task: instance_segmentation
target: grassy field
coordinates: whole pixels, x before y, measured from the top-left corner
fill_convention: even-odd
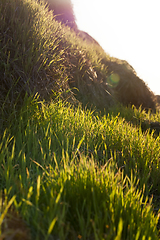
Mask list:
[[[160,188],[159,184],[160,174],[160,140],[158,131],[150,131],[150,122],[160,122],[160,111],[146,111],[142,108],[129,107],[122,105],[125,101],[118,101],[123,98],[115,88],[104,84],[116,66],[116,74],[128,76],[121,85],[123,86],[131,73],[131,79],[136,81],[127,83],[136,93],[136,87],[142,86],[142,92],[146,89],[144,83],[140,81],[133,87],[137,80],[128,64],[112,58],[108,55],[98,46],[93,47],[84,42],[72,31],[54,20],[52,14],[48,14],[47,10],[44,5],[36,1],[26,0],[1,0],[0,7],[0,71],[2,76],[0,86],[0,203],[0,239],[13,240],[27,239],[64,240],[97,240],[101,239],[118,240],[146,240],[159,239],[159,224]],[[143,105],[155,107],[152,98],[152,93],[147,89],[141,100],[147,98],[149,103]]]

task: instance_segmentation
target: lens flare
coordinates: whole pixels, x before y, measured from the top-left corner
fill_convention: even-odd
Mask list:
[[[119,75],[116,73],[112,73],[107,79],[107,83],[112,87],[116,87],[119,83],[120,79]]]

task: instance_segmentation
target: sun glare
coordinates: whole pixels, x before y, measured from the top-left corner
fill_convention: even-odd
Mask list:
[[[159,0],[148,1],[144,0],[136,0],[132,1],[124,0],[114,0],[110,1],[102,0],[72,0],[73,5],[78,27],[87,32],[98,41],[106,52],[115,57],[126,60],[133,66],[137,73],[149,86],[153,92],[160,95],[160,78],[159,63],[160,49],[159,44],[160,40],[159,27],[160,18],[159,9]]]

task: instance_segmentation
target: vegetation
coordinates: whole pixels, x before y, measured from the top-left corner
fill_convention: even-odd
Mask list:
[[[1,74],[0,93],[0,107],[1,111],[0,124],[0,196],[1,200],[0,211],[0,239],[63,239],[108,239],[113,240],[126,239],[159,239],[159,203],[160,189],[159,185],[160,169],[160,152],[159,133],[155,131],[150,131],[151,122],[160,122],[160,112],[146,111],[142,108],[150,108],[155,110],[154,96],[142,80],[138,78],[129,64],[123,61],[111,58],[97,44],[90,46],[78,36],[74,31],[58,22],[41,1],[25,0],[1,0],[0,5],[1,18],[0,23],[0,70]],[[128,88],[131,93],[132,100],[119,94],[126,82]],[[141,108],[123,106],[135,102],[136,107],[142,104]],[[136,93],[139,98],[135,98]]]

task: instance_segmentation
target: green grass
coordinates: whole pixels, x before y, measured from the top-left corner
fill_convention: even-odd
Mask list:
[[[118,240],[159,239],[159,204],[160,188],[159,184],[160,172],[160,146],[158,133],[150,131],[148,125],[142,130],[142,123],[146,121],[160,121],[160,112],[144,111],[143,106],[138,109],[134,107],[124,107],[117,101],[131,103],[125,95],[130,95],[148,108],[154,106],[149,91],[133,72],[126,62],[112,58],[103,51],[101,47],[83,42],[70,28],[66,27],[55,21],[53,15],[48,13],[42,1],[26,0],[0,0],[0,70],[1,74],[0,93],[0,239],[44,239],[52,240],[71,239],[96,240],[103,239]],[[121,77],[120,93],[113,87],[106,85],[107,79],[111,80],[111,76],[114,72]],[[110,90],[112,96],[105,92]]]
[[[48,100],[53,98],[52,89],[56,92],[61,93],[61,97],[69,100],[75,103],[75,99],[78,99],[84,106],[89,105],[95,106],[102,110],[107,109],[118,101],[127,105],[130,103],[139,106],[142,104],[144,108],[150,108],[155,109],[155,104],[153,100],[154,95],[150,91],[142,80],[138,78],[131,67],[127,62],[111,57],[104,52],[102,48],[94,44],[89,44],[76,35],[74,31],[67,27],[55,21],[54,17],[44,5],[43,1],[31,0],[6,0],[2,0],[0,6],[1,21],[0,28],[0,70],[2,73],[0,87],[0,104],[4,114],[8,116],[12,108],[16,105],[19,107],[22,103],[25,95],[30,96],[38,92],[42,100]],[[119,83],[117,87],[112,86],[111,77],[114,73],[119,76]]]
[[[157,221],[159,217],[152,211],[158,207],[155,198],[160,194],[159,183],[159,137],[155,138],[148,133],[142,133],[140,127],[136,127],[127,122],[121,116],[105,115],[87,110],[83,110],[81,107],[75,108],[58,100],[49,104],[34,99],[29,101],[21,110],[19,115],[15,113],[10,126],[1,137],[0,154],[1,168],[0,172],[1,188],[5,200],[1,215],[2,219],[12,218],[13,209],[22,217],[33,239],[56,239],[158,239]],[[2,214],[10,200],[12,201],[11,213]],[[133,110],[133,116],[142,115],[141,110]],[[122,115],[126,113],[127,109],[123,107]],[[4,233],[8,234],[7,226]],[[153,193],[153,205],[151,198]]]

